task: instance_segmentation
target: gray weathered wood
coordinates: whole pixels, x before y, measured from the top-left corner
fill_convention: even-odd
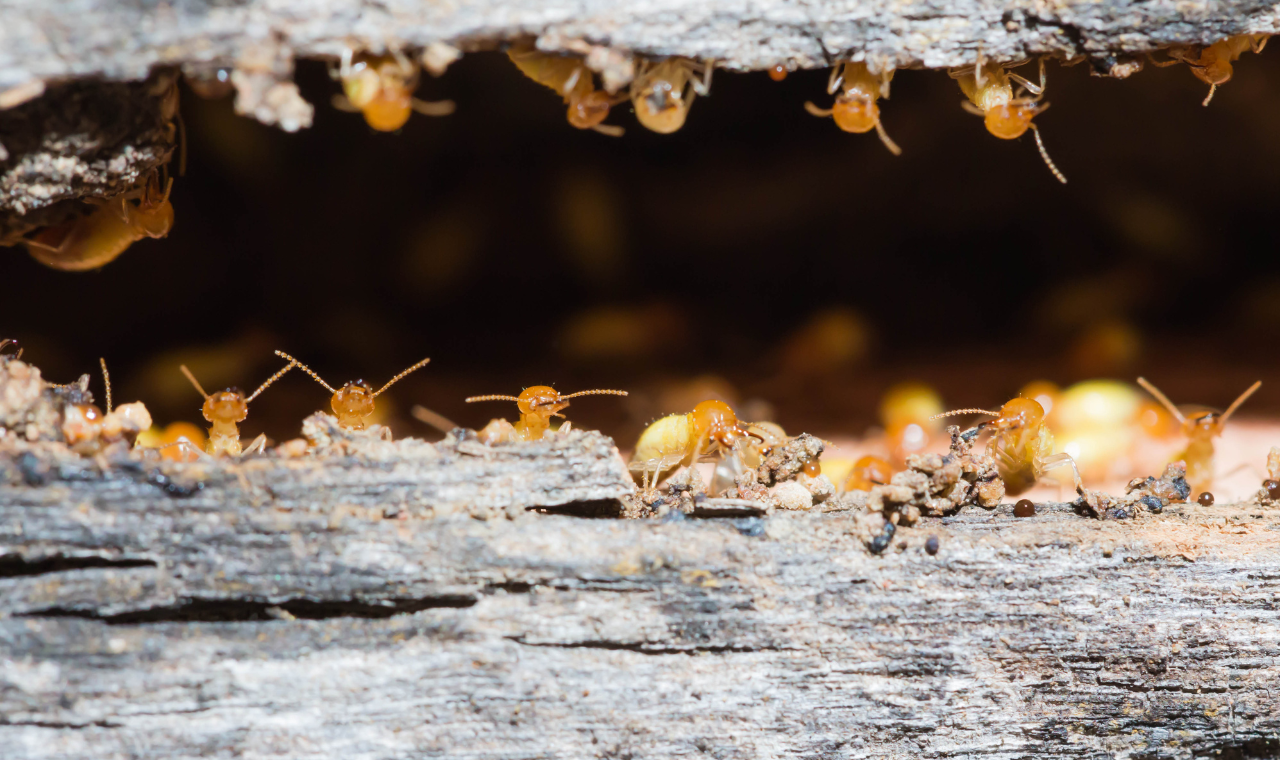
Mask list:
[[[824,67],[843,54],[884,64],[936,68],[972,63],[979,47],[995,59],[1012,60],[1036,54],[1089,55],[1106,65],[1107,58],[1191,42],[1208,43],[1237,33],[1276,31],[1276,4],[1254,0],[1191,0],[1179,3],[1132,0],[1068,0],[1054,4],[1009,0],[827,0],[807,4],[790,0],[666,0],[657,4],[610,0],[549,3],[542,0],[467,0],[449,3],[402,0],[372,4],[357,0],[197,0],[159,5],[95,0],[6,0],[0,4],[0,90],[36,80],[94,77],[129,80],[144,78],[152,66],[203,62],[230,65],[316,56],[335,57],[346,47],[423,47],[437,41],[475,49],[520,36],[536,36],[544,49],[586,51],[592,44],[645,55],[675,55],[715,59],[724,67],[737,70],[762,69],[781,63],[802,67]]]
[[[1034,518],[1014,519],[1008,505],[903,527],[880,557],[866,552],[864,518],[851,512],[795,513],[731,520],[595,520],[539,514],[484,521],[463,517],[384,519],[377,510],[343,511],[321,496],[274,503],[135,495],[104,506],[76,498],[83,485],[64,483],[0,492],[0,744],[12,758],[451,757],[1184,757],[1236,747],[1273,748],[1280,731],[1280,623],[1274,598],[1280,583],[1276,514],[1255,508],[1183,506],[1135,521],[1097,521],[1053,505]],[[922,550],[929,535],[942,539],[936,557]]]

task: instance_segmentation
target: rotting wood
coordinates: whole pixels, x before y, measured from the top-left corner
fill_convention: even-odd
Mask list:
[[[904,524],[873,554],[866,546],[884,520],[850,499],[831,499],[813,511],[758,514],[753,502],[714,500],[657,519],[587,519],[529,510],[606,514],[635,489],[611,440],[590,430],[491,447],[462,430],[437,443],[384,440],[381,427],[350,433],[319,412],[302,425],[311,445],[297,455],[171,463],[136,458],[121,441],[83,457],[60,442],[62,408],[91,401],[82,383],[52,389],[23,361],[6,357],[0,367],[0,744],[5,758],[340,757],[813,757],[1169,757],[1280,752],[1280,610],[1280,514],[1259,505],[1172,505],[1128,519],[1093,520],[1066,504],[1043,504],[1035,517],[1017,519],[1008,503]]]
[[[0,493],[0,744],[9,758],[456,757],[1111,757],[1272,756],[1280,749],[1280,614],[1276,607],[1280,536],[1275,513],[1245,506],[1182,506],[1134,521],[1095,521],[1062,505],[1043,505],[1037,517],[1017,520],[1007,504],[903,527],[883,556],[866,552],[857,513],[778,513],[763,519],[594,520],[534,514],[485,522],[463,517],[392,520],[345,510],[322,489],[290,509],[150,493],[86,505],[76,497],[85,486],[66,483]],[[942,539],[936,557],[923,549],[930,534]]]

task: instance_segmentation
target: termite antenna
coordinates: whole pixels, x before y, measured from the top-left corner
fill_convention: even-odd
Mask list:
[[[1067,179],[1056,166],[1050,157],[1044,145],[1038,128],[1035,124],[1031,124],[1040,154],[1049,169],[1058,180],[1063,184],[1067,184]]]
[[[108,369],[104,358],[100,356],[100,364],[104,378],[105,392],[106,414],[112,414],[112,393]]]
[[[1160,402],[1178,421],[1181,424],[1185,424],[1186,418],[1170,400],[1157,388],[1143,377],[1137,377],[1137,383]]]
[[[1256,392],[1261,385],[1261,380],[1258,380],[1245,391],[1231,404],[1218,421],[1219,426],[1225,426],[1228,419],[1251,395]]]
[[[1000,413],[978,408],[967,408],[963,409],[954,410],[931,416],[929,419],[933,420],[945,417],[967,414],[982,414],[994,417],[998,417]]]
[[[246,399],[246,403],[253,401],[259,395],[268,387],[278,380],[294,367],[299,366],[297,362],[291,360],[289,364],[266,380],[255,392]]]
[[[586,395],[604,395],[629,396],[628,392],[619,390],[596,389],[594,390],[587,390],[576,392],[572,394],[563,395],[559,398],[563,400]]]
[[[336,395],[337,391],[328,384],[306,365],[297,360],[293,357],[279,350],[274,350],[275,354],[289,361],[297,366],[309,375],[331,393]]]
[[[424,366],[430,362],[430,358],[426,358],[408,368],[397,375],[387,382],[383,387],[373,394],[375,397],[381,394],[399,380]]]
[[[515,396],[496,394],[492,394],[490,395],[486,395],[469,397],[465,399],[466,403],[501,400],[508,401],[519,402],[519,398]]]
[[[185,365],[180,365],[180,370],[186,377],[200,394],[207,400],[209,396],[202,387],[193,374]]]
[[[415,418],[434,428],[442,433],[447,434],[458,427],[454,422],[432,410],[420,405],[415,405],[410,411],[411,415]]]
[[[877,117],[875,121],[875,127],[878,135],[887,149],[895,156],[900,156],[902,152],[901,149],[888,135],[882,124],[881,120]]]
[[[812,115],[819,117],[829,117],[833,114],[833,109],[824,109],[819,107],[811,101],[806,101],[804,105],[805,110]]]

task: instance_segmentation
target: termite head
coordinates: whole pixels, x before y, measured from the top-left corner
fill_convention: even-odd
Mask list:
[[[466,403],[498,400],[515,401],[522,416],[541,418],[546,424],[552,416],[564,417],[558,413],[570,405],[569,399],[585,395],[612,395],[627,396],[627,391],[600,389],[581,391],[569,394],[563,394],[548,386],[532,386],[525,389],[519,396],[495,395],[476,396],[467,398]]]
[[[221,424],[237,424],[247,418],[247,401],[243,392],[236,388],[229,388],[222,391],[215,392],[206,397],[202,410],[203,416],[207,421],[216,425]]]
[[[760,437],[741,424],[730,406],[722,401],[710,400],[697,404],[691,414],[696,440],[713,442],[725,449],[731,449],[746,436]]]
[[[1183,433],[1190,437],[1200,437],[1220,435],[1224,426],[1224,414],[1218,410],[1210,409],[1197,409],[1185,414],[1185,420],[1183,424]]]
[[[991,426],[1000,431],[1016,431],[1038,426],[1043,423],[1045,414],[1044,410],[1040,403],[1033,399],[1018,397],[1007,402],[1002,406],[996,419],[991,422]]]
[[[580,129],[587,129],[600,125],[607,117],[614,100],[606,91],[594,90],[580,97],[574,97],[570,99],[567,116],[569,123],[573,126]]]
[[[936,415],[929,419],[933,420],[954,415],[975,413],[991,416],[993,420],[981,424],[979,428],[991,428],[999,433],[1016,432],[1037,426],[1043,423],[1045,415],[1044,409],[1037,400],[1019,397],[1006,402],[997,412],[974,408],[955,410]]]
[[[74,447],[78,445],[95,441],[100,434],[103,416],[101,409],[92,404],[83,403],[81,404],[70,404],[65,407],[63,415],[62,431],[67,444]]]
[[[365,420],[373,414],[375,407],[375,393],[371,386],[363,380],[357,380],[346,384],[335,392],[331,399],[331,407],[342,426],[357,429],[365,429]]]
[[[516,398],[516,405],[520,410],[520,414],[529,414],[539,417],[547,418],[554,417],[564,417],[559,411],[570,405],[555,388],[548,385],[532,385],[523,390]]]
[[[984,118],[986,127],[991,134],[1002,139],[1011,140],[1022,136],[1032,125],[1032,119],[1047,107],[1047,104],[1041,104],[1028,100],[1015,100],[1008,103],[990,107],[985,113]]]
[[[650,77],[643,88],[634,93],[632,98],[637,119],[648,129],[663,134],[668,134],[679,130],[685,122],[689,108],[689,103],[685,98],[681,87],[664,77]]]
[[[174,210],[170,200],[170,194],[172,187],[172,178],[167,179],[162,192],[159,172],[152,174],[143,190],[138,206],[133,215],[134,225],[137,231],[157,239],[165,237],[172,228],[174,221]]]
[[[344,73],[342,79],[344,93],[351,106],[361,111],[370,127],[379,131],[393,132],[404,126],[413,111],[412,94],[417,85],[418,71],[412,63],[400,57],[392,56],[362,56],[356,56]]]
[[[832,109],[832,117],[837,126],[844,131],[852,133],[865,133],[875,129],[879,121],[879,107],[874,98],[859,93],[854,95],[842,94],[837,97]]]

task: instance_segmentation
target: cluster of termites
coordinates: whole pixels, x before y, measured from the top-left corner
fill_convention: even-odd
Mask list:
[[[640,125],[666,135],[681,129],[697,96],[709,96],[715,61],[680,58],[635,59],[628,83],[598,88],[595,73],[581,57],[541,51],[525,41],[508,46],[507,56],[524,75],[559,94],[567,107],[567,120],[572,126],[614,136],[623,135],[622,127],[605,123],[613,107],[629,102]],[[78,218],[37,230],[18,240],[36,259],[51,267],[74,272],[104,267],[140,239],[166,237],[175,221],[169,197],[173,181],[165,165],[139,180],[136,186],[110,199],[85,201],[93,208]],[[455,112],[453,101],[425,101],[414,96],[420,84],[421,63],[401,49],[389,48],[384,54],[346,50],[330,71],[342,88],[333,98],[334,108],[361,114],[371,129],[388,133],[400,130],[414,113],[441,117]],[[1035,82],[1012,70],[1032,61],[995,62],[979,53],[977,63],[949,70],[965,97],[962,107],[983,118],[987,130],[996,137],[1013,141],[1031,130],[1046,166],[1058,181],[1067,181],[1048,154],[1035,119],[1047,109],[1045,63],[1041,57]],[[835,97],[829,108],[807,102],[803,105],[813,116],[830,117],[841,130],[857,134],[875,131],[887,149],[897,156],[903,151],[890,137],[882,121],[879,101],[888,98],[894,69],[886,67],[875,70],[866,61],[837,60],[831,71],[827,93]],[[1182,45],[1167,49],[1167,60],[1150,59],[1155,66],[1185,65],[1211,88],[1203,104],[1208,105],[1218,87],[1232,78],[1234,62],[1245,52],[1261,52],[1269,35],[1248,34],[1231,37],[1210,45]],[[165,75],[155,81],[163,116],[175,131],[179,129],[177,76]],[[218,69],[216,78],[187,77],[195,93],[217,98],[232,90],[228,70]],[[432,73],[439,75],[458,52],[442,57],[434,45],[420,57]],[[767,72],[775,81],[785,78],[788,68],[780,63]]]
[[[983,460],[1000,483],[1001,494],[1017,497],[1043,485],[1054,470],[1065,469],[1082,500],[1086,496],[1080,464],[1094,472],[1098,457],[1078,445],[1091,439],[1080,427],[1103,424],[1096,437],[1104,457],[1118,456],[1105,441],[1124,437],[1124,430],[1106,425],[1140,425],[1156,436],[1180,435],[1187,441],[1160,482],[1153,478],[1131,481],[1130,491],[1145,483],[1149,493],[1181,501],[1194,492],[1200,505],[1214,504],[1215,444],[1231,418],[1262,385],[1258,380],[1222,411],[1201,406],[1176,406],[1154,385],[1140,376],[1135,383],[1150,396],[1144,399],[1133,386],[1113,380],[1086,381],[1063,391],[1045,382],[1032,383],[998,409],[966,408],[945,411],[936,392],[922,383],[906,383],[890,389],[881,405],[883,455],[869,454],[847,463],[834,456],[825,481],[846,493],[871,492],[897,482],[897,474],[922,466],[920,455],[941,441],[939,420],[962,415],[986,416],[964,431],[949,427],[953,454],[959,441],[965,450],[984,438]],[[246,420],[250,403],[294,368],[302,370],[330,393],[331,423],[350,432],[389,439],[387,427],[372,424],[377,398],[406,376],[429,364],[426,358],[398,373],[378,389],[359,379],[335,388],[295,357],[278,350],[274,353],[286,363],[249,395],[233,387],[209,394],[186,365],[178,368],[203,400],[201,412],[209,427],[203,450],[188,439],[144,448],[140,434],[152,428],[150,415],[140,402],[113,407],[111,383],[105,360],[100,361],[106,404],[105,411],[93,404],[87,374],[74,384],[49,384],[61,407],[60,437],[73,452],[91,456],[118,442],[127,441],[136,449],[184,459],[207,457],[238,459],[268,453],[266,436],[260,434],[248,446],[241,445],[239,425]],[[649,424],[636,441],[628,466],[643,494],[656,494],[663,481],[675,491],[713,496],[741,486],[743,473],[765,468],[767,458],[813,437],[790,437],[776,422],[743,420],[728,402],[712,398],[696,404],[690,412],[666,415]],[[530,386],[517,395],[494,394],[468,397],[465,402],[514,401],[518,420],[494,419],[474,436],[488,446],[517,446],[567,434],[572,428],[563,413],[573,399],[595,395],[627,396],[627,391],[600,388],[563,394],[549,385]],[[1272,450],[1258,499],[1280,502],[1280,447]],[[820,446],[802,457],[790,472],[813,481],[824,477]],[[14,340],[0,340],[0,370],[21,359],[22,351]],[[418,406],[413,414],[448,432],[457,426]],[[1021,517],[1036,515],[1036,505],[1025,497],[1014,504],[1013,515]],[[714,476],[706,485],[696,471],[700,463],[715,463]],[[1067,440],[1060,451],[1050,422]],[[293,455],[286,444],[278,453]]]

